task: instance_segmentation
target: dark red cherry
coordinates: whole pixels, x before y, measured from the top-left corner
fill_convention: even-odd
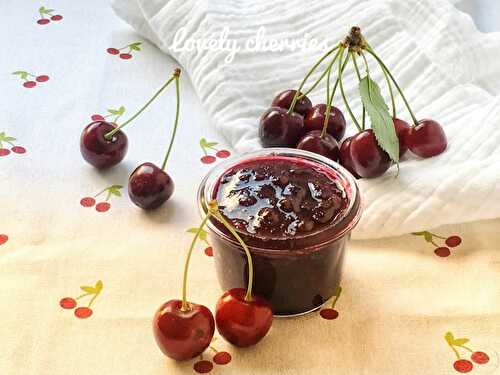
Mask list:
[[[350,172],[354,177],[359,178],[361,177],[356,173],[350,152],[351,146],[352,137],[347,137],[349,138],[344,139],[340,147],[340,151],[339,160],[340,164]]]
[[[182,311],[182,300],[171,300],[160,306],[153,319],[153,330],[156,341],[162,352],[167,356],[176,360],[185,360],[196,357],[204,351],[210,344],[213,337],[215,327],[213,315],[207,307],[189,302],[189,310]]]
[[[279,107],[288,110],[290,107],[296,92],[296,90],[286,90],[276,95],[272,102],[272,107]],[[297,101],[294,107],[294,112],[301,114],[304,117],[312,107],[312,104],[310,100],[307,96],[305,96]]]
[[[241,347],[246,347],[254,345],[260,341],[268,332],[272,324],[273,315],[271,305],[261,297],[253,296],[251,301],[245,301],[246,290],[242,288],[235,288],[225,292],[218,301],[216,308],[215,318],[218,331],[227,341],[236,346]]]
[[[380,176],[388,170],[391,165],[391,161],[387,153],[382,150],[378,144],[372,129],[368,129],[363,131],[352,137],[350,148],[350,154],[356,173],[360,176],[366,178],[372,178]]]
[[[316,153],[326,157],[334,161],[338,161],[340,152],[338,144],[334,137],[327,133],[321,138],[321,130],[316,130],[308,133],[300,139],[297,145],[298,149],[304,150]]]
[[[120,162],[124,158],[128,148],[128,140],[126,135],[122,131],[118,131],[111,140],[107,140],[104,136],[109,132],[114,129],[116,125],[105,121],[96,121],[86,126],[81,134],[80,145],[81,154],[86,161],[97,168],[108,168]]]
[[[341,111],[336,107],[332,106],[330,112],[327,128],[327,132],[331,135],[338,141],[342,139],[345,133],[346,127],[346,122],[344,117]],[[318,104],[313,107],[308,113],[304,119],[304,127],[306,131],[318,130],[322,130],[324,124],[326,109],[326,104]]]
[[[260,120],[259,136],[264,147],[295,147],[295,146],[303,133],[303,117],[295,112],[288,114],[286,109],[278,107],[271,107],[263,114]]]
[[[134,204],[143,209],[153,209],[159,207],[170,198],[174,190],[174,182],[167,173],[152,163],[147,162],[140,165],[133,171],[129,178],[128,190],[130,198]]]
[[[441,126],[438,122],[429,119],[419,120],[416,126],[412,127],[407,135],[406,140],[409,149],[415,154],[423,158],[426,158],[438,155],[445,151],[447,147],[447,138]]]
[[[399,154],[401,158],[404,155],[408,149],[408,146],[406,142],[406,138],[411,128],[411,127],[407,122],[397,118],[393,118],[393,121],[397,137],[398,137],[399,143]]]

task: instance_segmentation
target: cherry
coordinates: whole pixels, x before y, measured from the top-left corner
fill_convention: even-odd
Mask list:
[[[354,177],[359,178],[361,177],[356,173],[350,152],[352,137],[347,137],[349,138],[344,139],[340,147],[339,160],[340,164],[350,172]]]
[[[9,155],[11,151],[9,149],[1,148],[0,149],[0,157]]]
[[[36,86],[36,82],[34,81],[27,81],[23,83],[23,86],[26,88],[34,88]]]
[[[260,120],[259,136],[264,147],[294,147],[303,133],[303,129],[304,125],[302,116],[294,112],[289,115],[286,109],[278,107],[271,107],[263,114]]]
[[[11,148],[12,152],[16,153],[17,154],[22,154],[26,153],[26,149],[23,147],[19,146],[15,146]]]
[[[325,319],[328,320],[332,320],[336,319],[339,315],[338,311],[332,308],[325,308],[320,311],[320,316]]]
[[[40,75],[35,78],[36,81],[41,83],[45,82],[49,80],[49,77],[46,75]]]
[[[70,297],[64,297],[66,298],[62,298],[59,303],[62,308],[65,309],[72,309],[76,307],[77,303],[75,299]]]
[[[140,165],[133,171],[129,178],[128,190],[130,198],[134,204],[143,209],[153,209],[159,207],[170,198],[174,190],[174,182],[167,173],[152,163],[147,162]]]
[[[216,308],[215,318],[218,331],[227,341],[236,346],[241,347],[246,347],[254,345],[260,341],[268,332],[272,324],[273,315],[271,305],[261,297],[253,296],[251,300],[247,301],[245,297],[247,291],[242,288],[233,288],[223,293],[218,302]]]
[[[109,210],[111,206],[108,202],[101,202],[96,205],[96,211],[101,212],[105,212]]]
[[[63,19],[63,16],[61,15],[54,15],[49,18],[53,21],[59,21]]]
[[[372,129],[368,129],[363,131],[352,137],[350,148],[350,154],[356,173],[360,176],[366,178],[372,178],[380,176],[388,170],[391,164],[391,161],[387,153],[384,152],[379,146]]]
[[[8,236],[4,234],[0,234],[0,245],[1,245],[5,244],[8,240],[9,238]]]
[[[193,365],[193,368],[196,372],[201,373],[206,373],[210,372],[213,368],[213,366],[212,362],[205,360],[200,360]]]
[[[440,257],[448,257],[451,253],[449,249],[450,248],[444,247],[439,247],[434,250],[434,252],[435,254]]]
[[[132,55],[128,53],[122,53],[118,56],[122,59],[123,59],[127,60],[132,58]]]
[[[479,351],[475,351],[477,352],[472,353],[471,357],[472,361],[478,364],[484,364],[488,363],[490,358],[489,357],[486,353]]]
[[[470,372],[473,368],[473,364],[468,360],[464,359],[460,359],[456,361],[455,361],[453,365],[454,369],[459,372],[462,373],[466,373]]]
[[[336,139],[334,137],[327,133],[322,137],[321,130],[315,130],[308,133],[300,139],[296,148],[316,153],[326,157],[334,161],[338,161],[340,152]]]
[[[202,163],[207,164],[211,164],[216,161],[216,158],[213,156],[209,155],[206,155],[201,158],[200,159]]]
[[[461,237],[454,235],[453,236],[449,236],[445,241],[446,245],[449,247],[456,247],[460,245],[462,241]]]
[[[80,307],[76,309],[75,308],[74,314],[77,318],[84,319],[85,319],[91,316],[93,313],[92,309],[88,307]]]
[[[94,198],[90,197],[86,197],[81,199],[80,204],[84,207],[92,207],[94,206],[96,202]]]
[[[81,135],[80,143],[80,147],[83,158],[89,163],[97,168],[108,168],[120,162],[124,157],[128,148],[128,140],[126,135],[120,130],[114,134],[111,140],[104,138],[107,133],[115,129],[116,125],[105,121],[96,121],[86,126]]]
[[[51,20],[43,18],[38,20],[37,19],[37,23],[40,25],[45,25],[51,22],[49,21]]]
[[[294,97],[297,91],[295,90],[286,90],[276,95],[272,102],[272,107],[279,107],[284,109],[289,110],[292,103]],[[294,108],[294,112],[301,114],[302,116],[306,116],[308,112],[312,107],[312,104],[307,95],[296,101]]]
[[[95,114],[91,116],[91,120],[94,121],[104,121],[104,117],[103,116],[98,114]]]
[[[429,119],[419,120],[415,126],[411,128],[406,137],[406,142],[410,150],[415,154],[423,158],[427,158],[441,154],[447,147],[447,138],[441,126],[438,122]]]
[[[227,150],[220,150],[216,152],[216,156],[219,158],[226,158],[230,156],[232,154]]]
[[[205,247],[204,252],[207,256],[212,257],[213,255],[213,248],[210,246],[206,248]]]
[[[120,51],[118,49],[114,48],[108,48],[107,51],[109,54],[116,55],[120,53]]]
[[[395,129],[399,142],[399,156],[401,157],[407,152],[408,148],[406,141],[407,134],[408,134],[411,128],[411,127],[407,122],[397,118],[393,118],[393,122]]]
[[[345,133],[346,127],[346,122],[344,117],[341,111],[337,107],[331,106],[330,111],[327,128],[327,132],[331,135],[338,141],[342,139]],[[306,131],[318,130],[322,130],[323,126],[324,126],[326,109],[327,108],[326,104],[318,104],[313,107],[308,113],[304,119],[304,127]]]
[[[214,355],[213,360],[216,364],[220,365],[224,365],[229,363],[232,359],[230,353],[223,351],[221,352],[219,352]]]
[[[176,360],[186,360],[197,356],[203,352],[210,344],[214,333],[215,327],[213,315],[208,308],[202,305],[192,303],[188,303],[188,310],[181,309],[183,304],[181,300],[171,300],[160,306],[155,315],[153,321],[153,330],[157,344],[165,355]]]

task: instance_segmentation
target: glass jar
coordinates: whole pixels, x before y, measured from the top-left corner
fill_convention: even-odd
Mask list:
[[[240,230],[237,231],[243,237],[251,252],[254,265],[254,293],[267,299],[272,305],[275,316],[299,315],[315,310],[332,297],[341,280],[346,246],[350,233],[361,217],[361,201],[359,189],[355,179],[345,168],[329,159],[313,153],[296,149],[280,148],[268,148],[236,157],[222,162],[209,172],[201,183],[198,194],[199,209],[202,215],[206,215],[208,202],[217,196],[221,177],[228,171],[242,164],[261,160],[271,164],[275,160],[282,162],[299,162],[326,175],[343,189],[344,208],[331,223],[312,233],[300,234],[285,238],[262,238]],[[234,237],[215,220],[211,219],[207,224],[210,242],[214,250],[215,264],[218,280],[223,290],[234,288],[246,288],[248,277],[248,267],[245,253]]]

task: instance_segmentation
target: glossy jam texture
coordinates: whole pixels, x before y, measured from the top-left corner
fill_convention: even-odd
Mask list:
[[[296,158],[284,157],[271,157],[251,160],[230,168],[221,177],[215,194],[222,214],[239,230],[251,236],[268,239],[287,239],[316,233],[335,222],[342,216],[348,205],[348,199],[341,182],[330,172],[324,170],[316,164],[311,164]]]

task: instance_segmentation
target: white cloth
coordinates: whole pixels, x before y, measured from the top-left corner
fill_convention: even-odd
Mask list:
[[[143,35],[180,62],[189,74],[195,88],[215,127],[240,152],[259,149],[258,120],[276,93],[284,89],[297,87],[304,74],[321,53],[240,51],[230,64],[225,63],[228,52],[173,49],[177,30],[184,26],[187,31],[177,42],[190,38],[201,39],[219,37],[222,29],[228,26],[231,38],[241,46],[263,26],[268,38],[302,38],[306,34],[331,44],[341,39],[352,25],[359,25],[372,45],[396,76],[419,118],[433,118],[443,125],[449,140],[448,150],[440,156],[425,160],[408,157],[402,162],[400,176],[395,178],[395,168],[378,179],[360,181],[366,210],[354,234],[354,238],[371,238],[395,235],[446,224],[500,217],[500,131],[499,127],[500,103],[500,67],[499,62],[500,33],[484,34],[478,31],[469,16],[459,11],[446,0],[417,0],[339,1],[319,0],[307,5],[301,0],[254,1],[132,0],[113,0],[115,12]],[[354,99],[358,96],[353,73],[349,72],[346,80],[347,94]],[[313,102],[324,102],[324,88],[311,96]],[[409,119],[401,100],[397,99],[399,117]],[[337,103],[344,112],[352,133],[354,128],[343,106],[337,99]],[[382,85],[383,77],[373,64],[374,75]],[[354,100],[355,113],[359,113],[359,100]]]

